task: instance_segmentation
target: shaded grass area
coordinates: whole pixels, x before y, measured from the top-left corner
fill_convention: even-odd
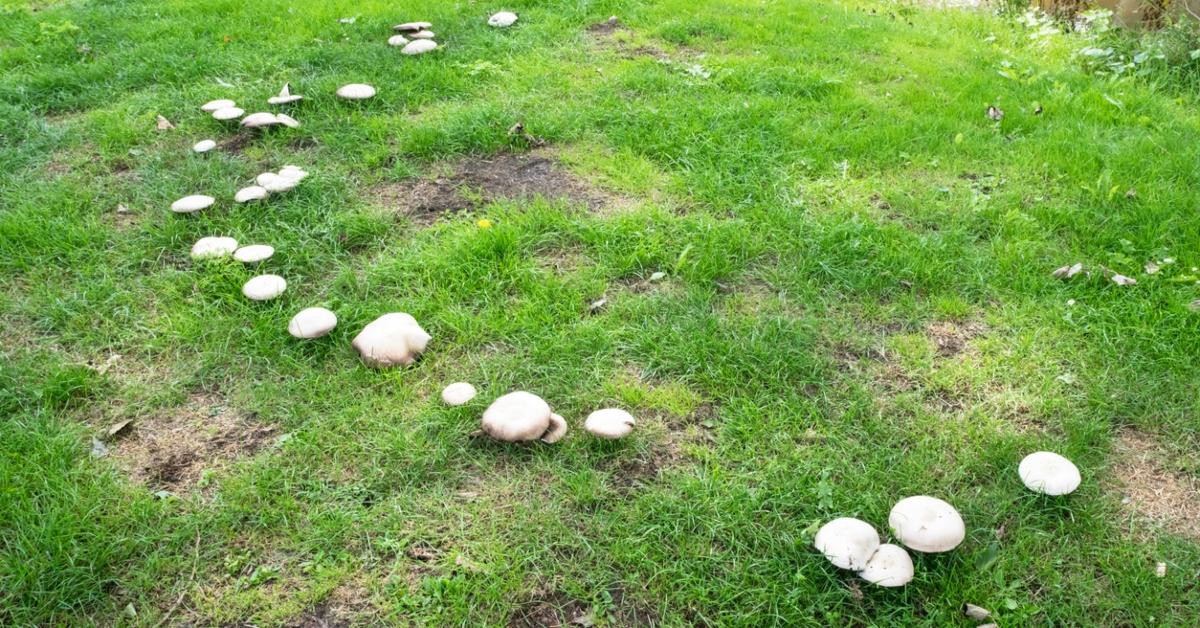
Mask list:
[[[1073,68],[1070,40],[1038,40],[989,16],[872,3],[659,2],[516,2],[522,21],[506,32],[486,28],[487,6],[398,3],[95,2],[5,9],[0,24],[0,315],[5,320],[0,396],[0,614],[5,623],[294,623],[325,618],[424,624],[550,623],[587,616],[604,625],[956,624],[963,601],[991,608],[1003,623],[1195,623],[1197,542],[1132,517],[1110,480],[1113,444],[1122,428],[1152,434],[1183,474],[1196,474],[1194,271],[1198,243],[1194,102],[1163,97],[1134,82],[1101,82]],[[527,149],[506,131],[520,119],[583,180],[633,203],[601,212],[556,199],[481,202],[426,226],[380,204],[371,190],[424,175],[449,158]],[[120,473],[121,437],[104,459],[89,456],[90,439],[125,418],[147,431],[200,393],[287,435],[204,477],[204,489],[160,499]],[[831,567],[809,548],[817,523],[857,515],[882,527],[892,503],[909,494],[933,494],[955,503],[968,523],[967,543],[950,555],[916,557],[918,579],[901,591],[876,590]],[[488,400],[514,388],[538,392],[572,423],[572,434],[556,447],[507,448],[470,437]],[[197,110],[200,102],[226,96],[255,111],[285,80],[308,98],[296,111],[302,128],[252,137],[203,157],[187,150],[199,138],[229,139],[233,133]],[[384,311],[410,311],[435,338],[417,368],[376,373],[359,366],[348,340]],[[280,301],[251,305],[239,293],[252,268],[186,258],[192,241],[213,233],[276,246],[267,268],[289,279]],[[1030,496],[1015,476],[1016,461],[1034,449],[1053,449],[1079,462],[1086,481],[1078,494],[1059,501]],[[314,173],[298,189],[258,206],[226,201],[257,174],[291,162]],[[634,440],[594,443],[579,430],[586,412],[609,403],[629,408],[641,420]],[[393,21],[430,19],[445,49],[422,58],[401,58],[383,43]],[[294,311],[317,303],[336,310],[341,323],[327,340],[299,344],[282,332]],[[1099,277],[1058,283],[1049,271],[1078,260],[1139,278],[1123,289]],[[457,379],[475,382],[482,395],[465,408],[442,408],[436,392]],[[201,191],[221,199],[214,209],[182,218],[165,210],[173,199]],[[379,97],[351,106],[329,95],[343,82],[375,83]],[[590,35],[586,27],[616,13],[622,27]],[[1140,272],[1146,260],[1177,259],[1154,276]],[[983,114],[990,104],[1006,111],[998,124]],[[178,127],[155,132],[157,113]]]

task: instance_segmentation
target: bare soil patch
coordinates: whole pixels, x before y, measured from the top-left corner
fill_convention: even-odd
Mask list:
[[[550,200],[566,200],[571,203],[585,205],[591,210],[597,210],[606,203],[606,196],[562,167],[549,151],[537,150],[525,154],[505,153],[488,157],[468,158],[450,166],[451,174],[431,179],[424,178],[383,184],[373,189],[373,195],[379,203],[424,224],[431,223],[444,214],[468,210],[502,199],[516,200],[539,198]]]
[[[1134,430],[1127,430],[1119,436],[1115,450],[1114,478],[1124,497],[1122,503],[1142,517],[1172,533],[1193,538],[1200,538],[1200,482],[1195,477],[1176,473],[1169,468],[1166,459],[1166,451],[1147,434]]]
[[[343,584],[334,590],[323,600],[307,612],[292,620],[284,623],[287,628],[348,628],[355,625],[373,625],[368,622],[375,616],[375,612],[369,600],[367,592],[357,583]]]
[[[929,325],[926,330],[928,336],[936,346],[938,355],[943,358],[956,356],[969,349],[970,341],[983,334],[986,328],[983,324],[976,321],[957,322],[949,321],[939,321]]]
[[[585,30],[590,34],[597,37],[610,37],[620,30],[626,30],[619,20],[616,16],[612,16],[606,20],[589,25]]]
[[[186,492],[196,487],[205,471],[218,469],[236,459],[258,450],[276,431],[276,426],[258,423],[253,416],[244,416],[227,405],[222,397],[210,394],[198,394],[192,396],[185,405],[166,415],[137,420],[110,446],[114,456],[135,480],[151,487],[177,493]]]
[[[553,628],[575,626],[590,626],[605,618],[593,616],[590,604],[575,599],[560,591],[546,591],[538,588],[513,614],[507,624],[512,628]],[[656,626],[659,621],[658,615],[653,609],[642,606],[629,599],[625,589],[618,585],[610,588],[608,592],[612,605],[608,614],[611,621],[608,625],[627,627]]]

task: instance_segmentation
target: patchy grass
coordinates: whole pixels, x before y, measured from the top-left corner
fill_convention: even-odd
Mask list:
[[[513,3],[522,20],[506,31],[484,25],[491,8],[469,3],[132,0],[118,3],[0,2],[0,506],[0,624],[551,625],[575,620],[604,625],[958,625],[963,601],[993,609],[1000,624],[1193,625],[1197,623],[1195,503],[1200,313],[1193,311],[1200,246],[1197,100],[1127,79],[1099,79],[1077,68],[1072,37],[1030,38],[1024,27],[976,12],[941,11],[860,0],[800,3],[662,0]],[[948,556],[916,556],[917,579],[902,591],[876,589],[832,568],[809,547],[816,525],[835,516],[859,516],[883,528],[892,503],[914,493],[951,500],[967,520],[967,541]],[[518,387],[543,395],[573,428],[557,446],[511,447],[471,436],[488,401]],[[360,366],[348,342],[367,322],[388,311],[412,312],[435,339],[415,368],[380,372]],[[257,271],[229,261],[191,262],[189,246],[206,234],[274,245],[278,253],[261,268],[288,278],[288,293],[272,303],[247,303],[239,287]],[[302,127],[241,134],[197,109],[210,98],[232,98],[253,112],[287,80],[306,100],[289,108]],[[1085,480],[1077,494],[1054,500],[1027,493],[1014,473],[1021,456],[1050,448],[1078,462]],[[258,173],[292,163],[313,173],[295,191],[244,207],[229,200]],[[582,433],[582,417],[604,404],[625,406],[640,419],[633,439],[599,443]],[[443,48],[409,59],[384,44],[394,22],[430,19]],[[319,304],[336,310],[341,324],[327,338],[300,344],[284,332],[294,311]],[[459,409],[439,404],[442,385],[471,380],[481,395]],[[186,217],[166,210],[174,199],[200,191],[218,198],[215,207]],[[376,84],[380,95],[360,104],[335,100],[332,90],[350,81]],[[1061,282],[1050,272],[1078,261],[1096,272]],[[1101,266],[1139,281],[1121,288],[1098,272]],[[207,137],[219,148],[198,156],[189,147]],[[107,442],[108,456],[92,456],[93,437]]]

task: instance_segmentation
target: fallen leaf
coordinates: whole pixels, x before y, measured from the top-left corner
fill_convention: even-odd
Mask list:
[[[132,423],[132,419],[127,419],[114,424],[108,429],[107,434],[109,438],[116,436],[123,431]]]
[[[661,272],[656,272],[650,275],[649,281],[654,282],[660,281],[666,277],[666,273],[659,271]]]
[[[405,552],[408,557],[415,560],[426,561],[430,561],[436,559],[438,555],[436,549],[424,544],[418,544],[409,547]]]
[[[129,208],[123,204],[118,204],[116,209],[116,213],[121,214],[126,214],[130,212]]]
[[[967,616],[968,618],[979,621],[986,619],[990,616],[990,611],[981,607],[969,603],[965,603],[962,610],[963,614]]]
[[[173,124],[162,115],[156,115],[156,121],[157,119],[156,126],[157,130],[162,131],[170,130],[176,128]]]
[[[588,307],[588,313],[594,313],[598,312],[606,306],[607,302],[607,298],[601,298],[591,303]]]
[[[1129,286],[1134,285],[1137,283],[1136,279],[1126,276],[1119,274],[1114,274],[1112,277],[1112,281],[1118,285],[1123,286]]]
[[[595,625],[596,621],[595,616],[593,612],[589,612],[587,613],[581,614],[572,619],[571,624],[581,626],[588,628]]]
[[[1052,273],[1054,277],[1062,279],[1068,279],[1072,278],[1081,272],[1083,269],[1082,263],[1078,263],[1068,266],[1064,266],[1057,269]]]
[[[1153,261],[1149,261],[1145,263],[1144,268],[1145,273],[1150,275],[1158,273],[1160,270],[1160,266]]]
[[[997,107],[993,105],[989,105],[987,111],[987,115],[990,119],[994,121],[999,122],[1003,119],[1004,115],[1003,111]]]

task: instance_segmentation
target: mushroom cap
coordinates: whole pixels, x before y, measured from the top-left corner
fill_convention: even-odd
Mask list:
[[[889,525],[894,532],[898,540],[910,549],[926,553],[948,552],[958,546],[965,539],[965,524],[956,509],[948,503],[940,499],[928,496],[913,496],[901,500],[895,504],[889,515]]]
[[[336,95],[341,98],[351,100],[359,100],[368,99],[376,95],[376,90],[373,86],[365,84],[353,83],[339,87],[336,91]]]
[[[209,139],[198,141],[193,147],[193,151],[197,153],[204,153],[209,151],[216,147],[216,141]]]
[[[598,437],[608,439],[618,439],[626,436],[633,431],[636,421],[630,413],[622,409],[616,408],[605,408],[591,413],[585,420],[585,430]]]
[[[257,112],[248,115],[241,120],[241,126],[247,128],[254,128],[263,127],[281,124],[282,122],[276,114],[268,112]]]
[[[243,294],[248,298],[255,301],[264,301],[276,298],[282,294],[286,289],[287,283],[285,279],[277,275],[271,274],[264,274],[252,278],[245,283],[242,289]]]
[[[372,367],[387,367],[412,364],[418,355],[424,351],[431,338],[412,316],[406,313],[389,313],[378,318],[367,325],[352,341],[352,345],[358,352],[363,362]]]
[[[507,442],[532,441],[543,437],[551,426],[552,413],[549,405],[537,395],[524,391],[516,391],[504,395],[492,402],[482,415],[481,424],[483,431],[493,438]]]
[[[477,392],[475,387],[471,384],[466,382],[456,382],[445,387],[441,393],[441,397],[444,403],[450,406],[459,406],[467,403],[476,396]]]
[[[213,197],[205,195],[191,195],[179,199],[172,203],[171,210],[177,213],[191,213],[211,206],[216,201]]]
[[[231,106],[218,109],[212,112],[212,117],[215,119],[224,121],[238,118],[244,115],[244,110],[240,108]]]
[[[303,96],[290,94],[290,83],[285,83],[277,96],[268,98],[268,103],[275,105],[292,103],[303,99]]]
[[[860,571],[859,575],[862,579],[882,587],[897,587],[905,585],[912,580],[914,573],[914,567],[910,556],[902,547],[892,544],[881,544],[875,553],[867,562],[865,568]]]
[[[263,261],[273,256],[275,250],[271,245],[257,244],[242,246],[233,252],[234,259],[243,263],[255,263]]]
[[[403,46],[410,41],[402,35],[395,35],[390,37],[387,41],[388,45],[398,47]]]
[[[818,531],[814,540],[814,547],[823,553],[830,562],[841,569],[863,570],[880,545],[880,538],[873,526],[859,519],[844,517],[835,519],[823,525]]]
[[[414,40],[418,40],[422,39],[431,40],[435,38],[436,36],[434,32],[427,30],[419,30],[421,31],[412,32],[407,35]]]
[[[298,182],[302,180],[308,176],[308,172],[294,165],[286,165],[278,171],[278,175],[287,178],[292,179]]]
[[[277,120],[283,125],[290,128],[300,128],[300,122],[294,118],[284,113],[280,113],[276,115]]]
[[[257,185],[253,185],[241,189],[236,192],[234,199],[237,203],[245,203],[250,201],[263,199],[267,196],[268,192],[264,187]]]
[[[283,192],[292,189],[298,184],[298,180],[271,172],[261,174],[256,178],[256,182],[268,192],[273,193]]]
[[[542,441],[548,444],[552,444],[558,442],[568,432],[568,424],[562,416],[551,412],[549,423],[549,428],[541,438]]]
[[[1019,464],[1018,473],[1025,486],[1033,491],[1054,496],[1069,494],[1077,489],[1081,481],[1081,476],[1077,467],[1068,459],[1056,453],[1045,451],[1040,451],[1028,455]]]
[[[437,43],[429,39],[415,39],[403,47],[401,52],[406,55],[417,55],[429,52],[436,49],[438,47]]]
[[[311,339],[321,337],[329,333],[337,325],[337,318],[334,312],[322,307],[310,307],[300,311],[289,321],[288,331],[292,336],[301,339]]]
[[[488,20],[488,24],[493,27],[503,28],[510,26],[516,22],[518,18],[518,14],[508,11],[502,11],[492,15]]]
[[[202,238],[195,243],[191,249],[190,254],[193,259],[215,258],[227,256],[234,252],[238,246],[236,239],[229,237],[209,236]]]
[[[221,109],[233,108],[237,105],[233,100],[225,99],[218,99],[207,102],[201,106],[201,110],[207,112],[214,112]]]
[[[405,32],[418,31],[430,28],[433,25],[429,22],[407,22],[409,23],[404,23],[393,26],[393,30],[399,32]]]

